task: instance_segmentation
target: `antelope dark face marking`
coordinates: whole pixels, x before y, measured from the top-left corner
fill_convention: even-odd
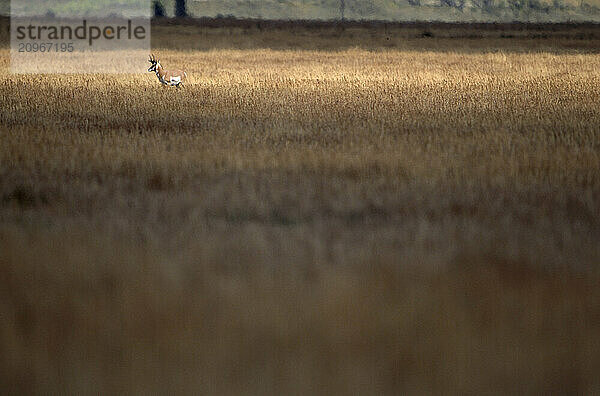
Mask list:
[[[155,72],[157,67],[158,62],[152,55],[149,59],[150,64],[151,62],[151,66],[148,70],[148,72]]]

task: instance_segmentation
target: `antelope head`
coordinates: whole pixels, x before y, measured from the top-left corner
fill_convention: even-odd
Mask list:
[[[157,71],[157,67],[161,65],[154,55],[150,55],[149,60],[148,60],[151,64],[150,69],[149,67],[148,72],[155,72]]]

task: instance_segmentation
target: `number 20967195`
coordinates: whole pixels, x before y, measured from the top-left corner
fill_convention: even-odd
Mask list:
[[[72,52],[74,51],[73,43],[19,43],[18,48],[18,52]]]

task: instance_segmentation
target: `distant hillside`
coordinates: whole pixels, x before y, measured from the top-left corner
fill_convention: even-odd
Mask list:
[[[344,18],[352,20],[378,20],[401,21],[427,20],[444,21],[488,21],[505,22],[509,21],[540,22],[591,21],[600,22],[600,0],[343,0],[343,10]],[[192,16],[233,16],[239,18],[278,19],[341,19],[342,0],[188,0],[188,10]],[[161,0],[170,16],[174,8],[174,0]]]
[[[26,1],[22,0],[13,0],[12,5],[13,7],[12,12],[14,13],[29,15],[33,14],[40,15],[51,13],[58,16],[84,15],[103,16],[113,14],[127,16],[151,16],[151,0],[30,0]],[[0,15],[8,15],[11,13],[11,0],[0,0]]]
[[[465,22],[471,21],[498,22],[518,21],[527,22],[554,22],[585,21],[600,22],[600,0],[187,0],[190,16],[203,17],[232,16],[238,18],[273,19],[310,19],[327,20],[344,18],[349,20],[430,21]],[[126,8],[129,2],[122,0],[53,0],[61,2],[62,9],[73,10],[84,5],[98,9],[111,9],[106,4],[119,4],[118,9]],[[168,16],[173,16],[174,0],[158,0],[164,7]],[[0,0],[0,14],[8,15],[10,11],[10,0]],[[38,0],[37,4],[42,4],[47,0]]]

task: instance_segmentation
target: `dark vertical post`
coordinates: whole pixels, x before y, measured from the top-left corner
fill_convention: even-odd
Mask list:
[[[160,1],[156,0],[154,0],[153,4],[154,12],[154,17],[157,18],[165,17],[166,15],[166,13],[164,7]]]
[[[186,17],[188,16],[186,6],[186,1],[184,0],[176,0],[175,5],[175,16],[178,17]]]
[[[341,20],[344,21],[345,17],[345,0],[340,0],[340,10]]]

